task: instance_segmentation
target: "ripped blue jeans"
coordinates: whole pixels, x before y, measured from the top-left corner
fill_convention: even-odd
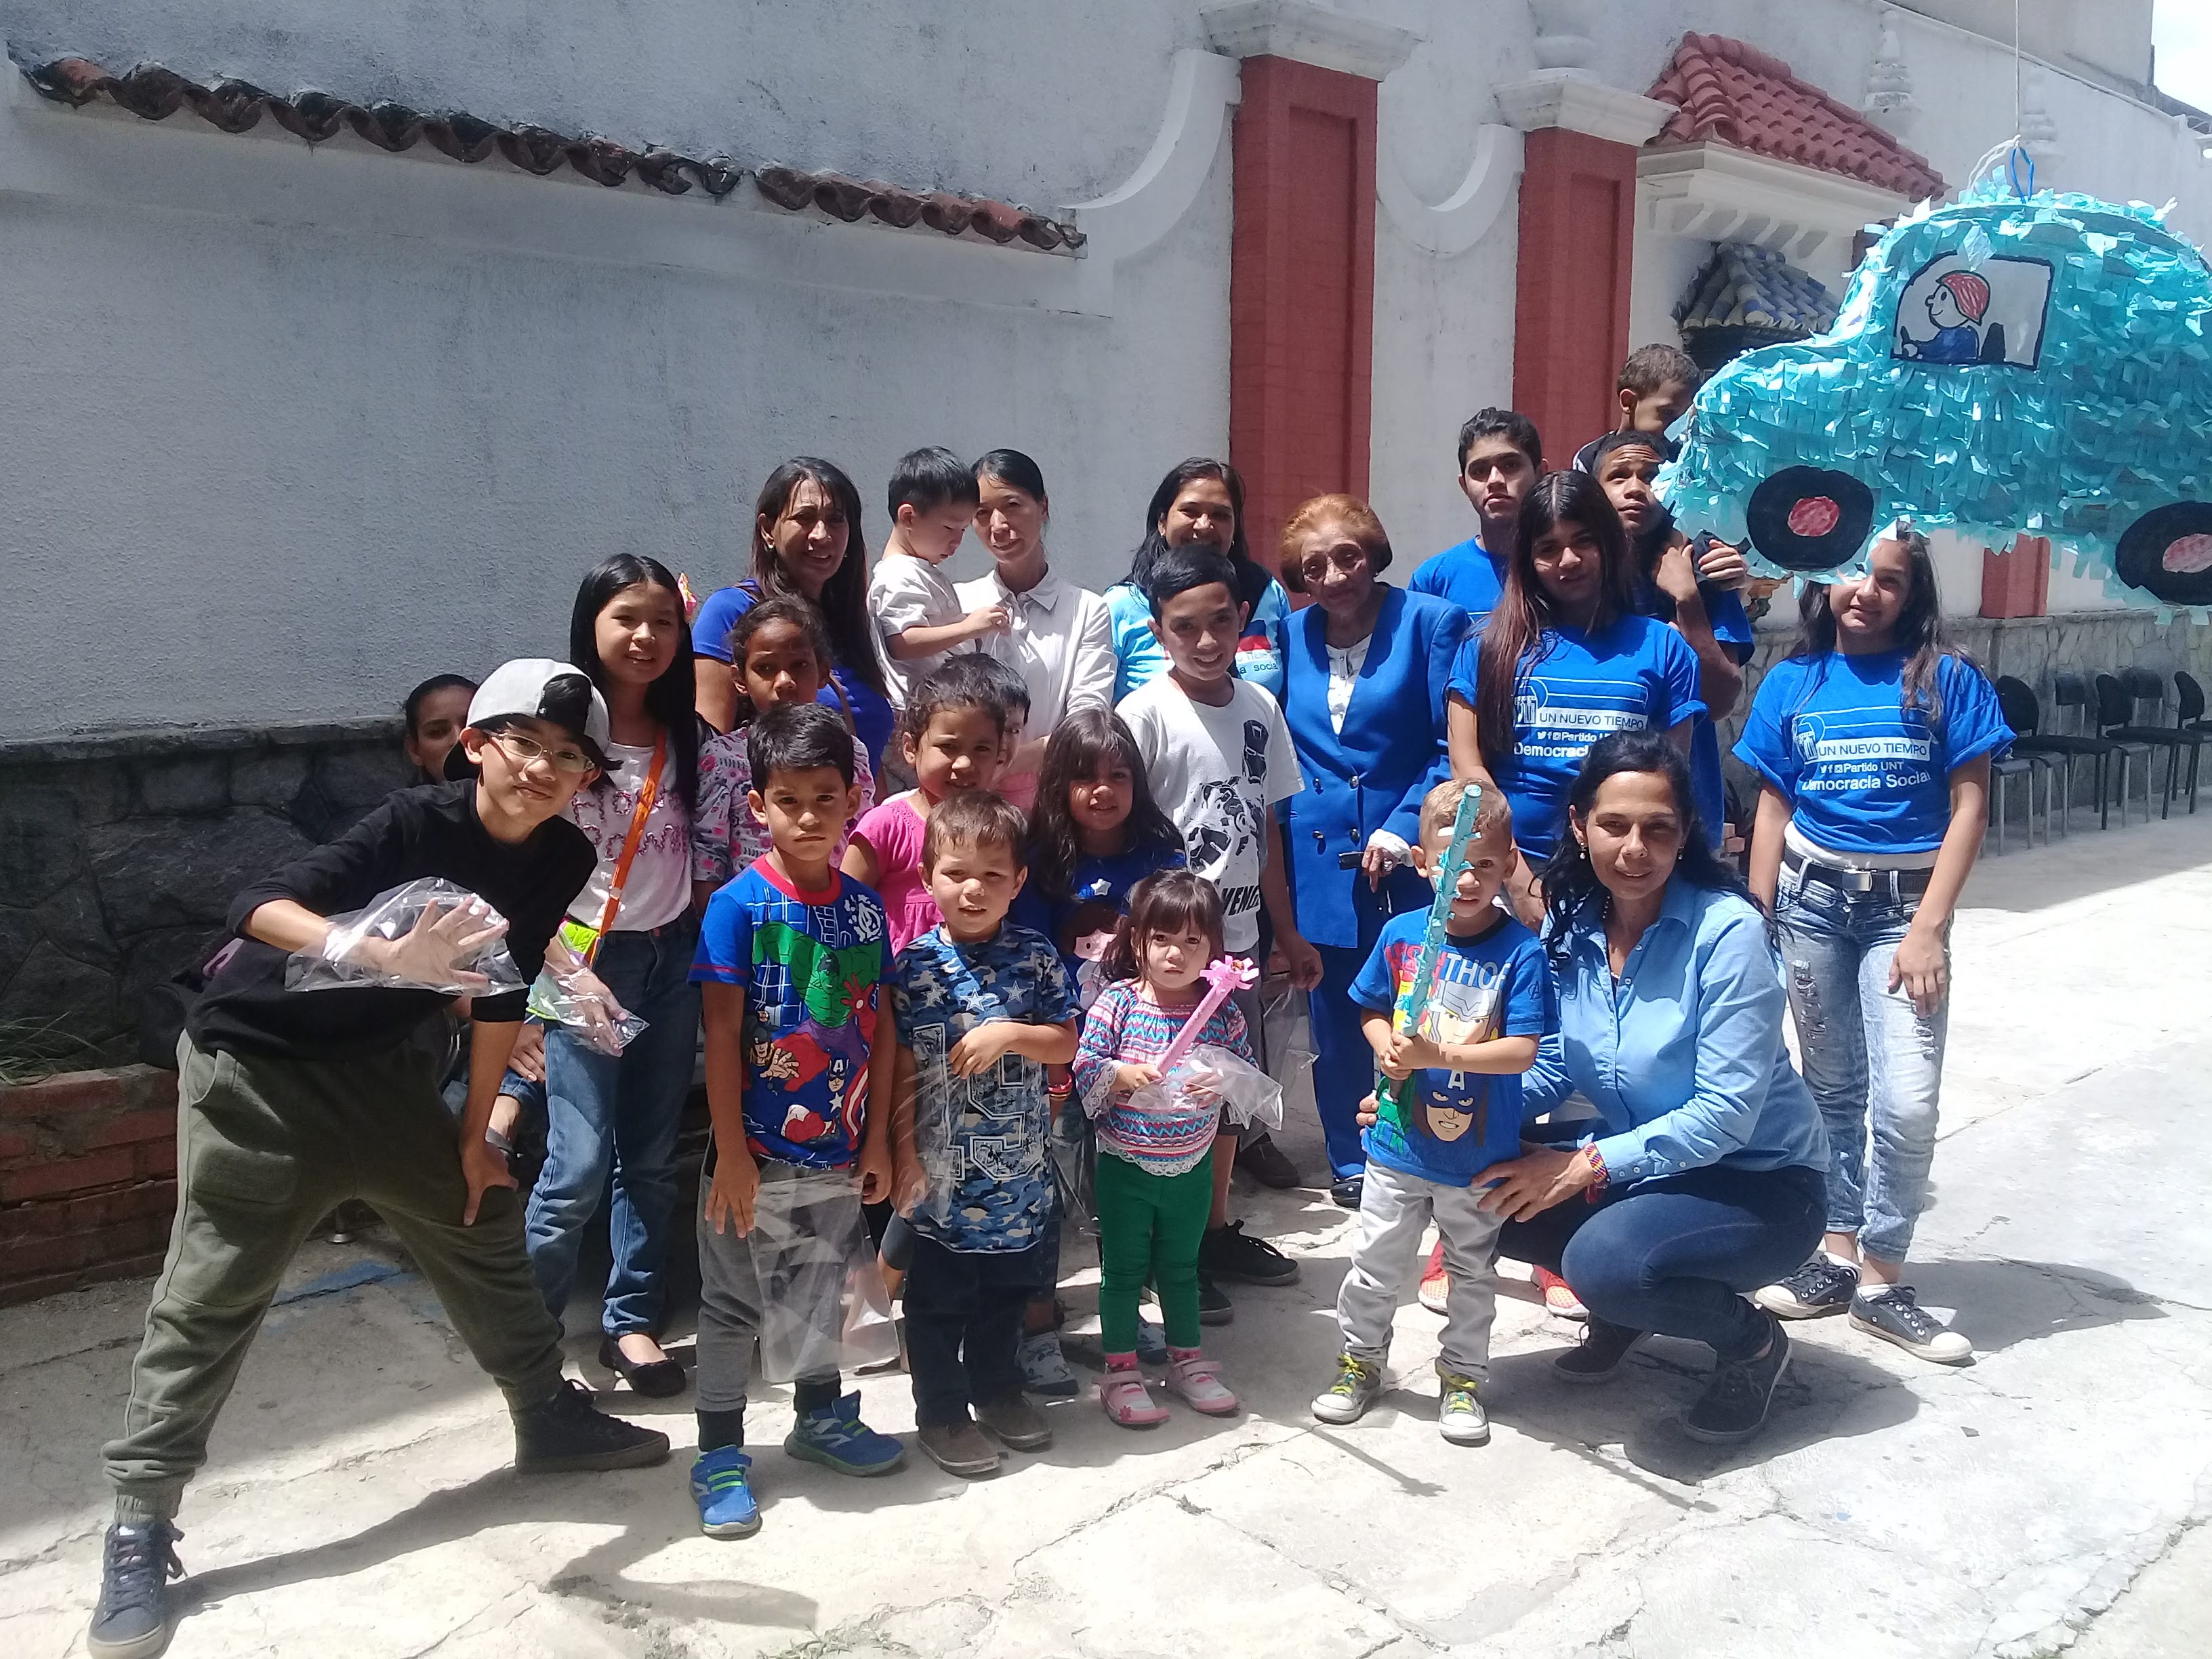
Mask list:
[[[1918,896],[1895,894],[1881,878],[1869,894],[1847,893],[1824,881],[1807,881],[1785,868],[1778,892],[1777,919],[1803,1077],[1824,1117],[1831,1155],[1826,1176],[1827,1232],[1856,1234],[1862,1252],[1887,1262],[1903,1262],[1925,1201],[1937,1132],[1939,1097],[1948,1020],[1948,1001],[1930,1017],[1919,1016],[1905,991],[1888,989],[1891,961],[1918,907]]]

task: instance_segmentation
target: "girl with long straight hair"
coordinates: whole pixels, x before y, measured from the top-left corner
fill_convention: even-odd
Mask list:
[[[677,1188],[675,1153],[678,1124],[693,1069],[701,1001],[689,975],[697,939],[691,904],[692,833],[699,792],[701,723],[696,711],[692,642],[677,578],[657,560],[620,554],[598,566],[580,584],[572,617],[568,659],[585,670],[609,704],[611,740],[601,782],[578,793],[568,810],[599,854],[593,876],[571,905],[562,934],[646,1028],[618,1056],[599,1053],[565,1027],[550,1027],[544,1045],[547,1159],[528,1202],[525,1228],[534,1271],[549,1309],[558,1319],[574,1291],[583,1231],[612,1184],[609,1226],[613,1265],[602,1297],[600,1363],[645,1395],[680,1392],[685,1375],[657,1344]],[[527,1096],[511,1077],[502,1092]]]
[[[1991,760],[2012,742],[1990,681],[1945,640],[1934,572],[1924,537],[1901,525],[1873,548],[1866,575],[1805,588],[1797,647],[1763,679],[1735,753],[1762,778],[1752,845],[1752,887],[1776,918],[1804,1072],[1828,1129],[1826,1230],[1820,1253],[1756,1297],[1768,1310],[1796,1319],[1849,1311],[1852,1325],[1932,1361],[1959,1364],[1972,1357],[1970,1341],[1919,1308],[1902,1271],[1933,1163],[1948,1013],[1949,923],[1983,840]]]
[[[866,605],[866,540],[860,495],[848,475],[828,460],[802,455],[785,461],[770,474],[757,496],[753,522],[750,575],[744,580],[711,594],[700,606],[693,624],[694,648],[703,665],[698,672],[698,712],[719,732],[732,729],[744,699],[731,667],[730,635],[737,619],[763,599],[783,593],[799,593],[821,609],[835,651],[834,681],[818,699],[846,712],[878,771],[896,722]]]

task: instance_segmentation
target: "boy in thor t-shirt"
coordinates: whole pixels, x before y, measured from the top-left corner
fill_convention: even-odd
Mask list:
[[[1350,989],[1382,1073],[1400,1082],[1395,1101],[1382,1101],[1364,1138],[1368,1158],[1357,1237],[1337,1306],[1344,1346],[1335,1382],[1312,1402],[1317,1419],[1346,1424],[1359,1417],[1381,1391],[1394,1316],[1415,1269],[1423,1230],[1434,1218],[1449,1270],[1447,1317],[1439,1360],[1441,1433],[1455,1443],[1483,1443],[1490,1431],[1476,1391],[1486,1377],[1489,1334],[1494,1312],[1494,1260],[1503,1216],[1480,1207],[1482,1172],[1521,1153],[1521,1083],[1549,1023],[1548,972],[1539,939],[1495,902],[1514,855],[1510,811],[1500,791],[1484,791],[1424,1012],[1414,1032],[1396,1031],[1392,1011],[1413,979],[1430,917],[1419,910],[1387,921],[1369,961]],[[1439,877],[1466,783],[1452,780],[1433,788],[1424,801],[1416,866],[1434,882]]]
[[[692,974],[704,987],[707,1083],[713,1133],[711,1177],[704,1185],[697,1232],[702,1284],[697,1346],[698,1449],[690,1482],[703,1531],[714,1537],[744,1537],[760,1526],[744,1443],[746,1378],[764,1307],[749,1237],[763,1189],[795,1183],[805,1171],[856,1170],[863,1200],[887,1200],[893,1187],[888,1102],[891,1046],[877,1042],[882,984],[890,966],[884,907],[875,892],[832,866],[831,853],[856,804],[854,744],[840,718],[823,704],[779,704],[757,717],[748,733],[754,787],[747,806],[768,825],[772,848],[711,897]],[[904,1461],[900,1443],[860,1422],[858,1394],[844,1394],[836,1369],[795,1379],[796,1423],[785,1442],[786,1453],[853,1475],[887,1474]],[[806,1204],[787,1203],[793,1229],[811,1224]]]
[[[564,662],[523,659],[499,667],[471,697],[459,744],[480,777],[395,792],[344,835],[237,895],[228,919],[236,939],[219,957],[179,1046],[179,1178],[176,1221],[135,1362],[125,1427],[104,1451],[116,1502],[88,1651],[150,1659],[171,1636],[166,1579],[179,1575],[173,1517],[298,1242],[340,1201],[361,1199],[389,1222],[479,1364],[499,1382],[515,1425],[517,1470],[526,1473],[638,1467],[665,1458],[667,1437],[601,1414],[580,1384],[563,1381],[560,1331],[532,1278],[514,1175],[485,1136],[497,1089],[524,1017],[524,990],[474,996],[466,1100],[459,1131],[440,1093],[450,992],[372,985],[295,992],[286,988],[288,958],[332,950],[331,917],[368,907],[381,893],[418,878],[441,878],[475,895],[505,918],[504,946],[526,982],[539,973],[548,940],[595,864],[589,842],[562,811],[604,762],[610,716],[583,671]],[[363,938],[344,959],[395,978],[429,985],[472,982],[456,970],[484,945],[482,921],[465,907],[428,915],[403,939]]]

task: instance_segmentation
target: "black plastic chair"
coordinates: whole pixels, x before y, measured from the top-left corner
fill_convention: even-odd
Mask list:
[[[2206,720],[2206,695],[2201,684],[2187,671],[2177,671],[2174,675],[2177,698],[2177,726],[2183,729],[2197,731],[2212,731],[2212,722]]]
[[[2166,807],[2160,812],[2165,817],[2177,793],[2178,766],[2184,750],[2189,759],[2187,785],[2189,809],[2192,814],[2197,809],[2201,750],[2212,735],[2202,726],[2201,691],[2198,725],[2193,727],[2179,715],[2172,726],[2162,724],[2166,700],[2164,679],[2155,671],[2139,667],[2124,670],[2119,678],[2123,691],[2130,701],[2130,718],[2141,713],[2142,703],[2151,703],[2153,710],[2149,723],[2135,729],[2164,734],[2164,741],[2170,745]]]
[[[2051,842],[2052,774],[2061,767],[2057,756],[2035,752],[2015,751],[1991,761],[1992,795],[1990,811],[1996,832],[1996,852],[2001,855],[2005,849],[2009,784],[2013,779],[2025,776],[2027,781],[2027,808],[2024,817],[2029,849],[2034,846],[2035,781],[2039,776],[2045,781],[2044,830],[2045,845]]]
[[[2054,675],[2054,701],[2061,709],[2074,708],[2080,734],[2111,746],[2100,752],[2099,769],[2100,827],[2110,827],[2104,804],[2116,769],[2123,828],[2126,827],[2129,781],[2134,761],[2142,759],[2144,781],[2143,793],[2147,823],[2149,817],[2149,744],[2107,738],[2102,734],[2102,708],[2089,677],[2070,672]]]
[[[2137,687],[2148,679],[2153,701],[2163,703],[2162,688],[2156,676],[2143,669],[2124,670],[2129,680],[2106,672],[2097,675],[2094,681],[2099,735],[2126,745],[2140,745],[2144,757],[2144,794],[2147,823],[2149,820],[2152,752],[2163,749],[2169,761],[2160,807],[2160,819],[2168,817],[2179,777],[2180,757],[2185,747],[2193,751],[2203,738],[2172,727],[2140,725],[2136,722]],[[2123,762],[2123,817],[2125,820],[2125,765]]]
[[[2074,763],[2078,757],[2094,762],[2101,829],[2109,825],[2109,797],[2106,783],[2108,763],[2118,746],[2089,736],[2063,733],[2042,734],[2039,702],[2032,688],[2016,678],[2007,676],[1996,680],[1996,688],[2005,721],[2016,735],[2012,751],[2018,756],[2042,755],[2053,765],[2063,769],[2063,781],[2058,823],[2062,832],[2070,836],[2070,816],[2074,796]],[[2046,811],[2046,838],[2050,817]]]

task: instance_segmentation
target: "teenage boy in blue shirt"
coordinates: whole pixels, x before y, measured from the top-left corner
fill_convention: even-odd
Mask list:
[[[1543,447],[1534,423],[1521,413],[1492,406],[1479,410],[1462,425],[1458,440],[1458,485],[1478,515],[1478,534],[1431,557],[1415,569],[1407,584],[1411,591],[1442,596],[1468,611],[1478,626],[1500,600],[1505,573],[1513,553],[1521,504],[1543,471]]]
[[[907,1218],[914,1236],[902,1292],[919,1444],[946,1472],[969,1478],[995,1473],[1000,1455],[981,1431],[1013,1450],[1037,1450],[1051,1444],[1051,1431],[1024,1396],[1019,1352],[1024,1306],[1035,1292],[1047,1291],[1048,1231],[1056,1225],[1048,1152],[1051,1125],[1044,1067],[1069,1063],[1077,1050],[1078,1000],[1054,945],[1042,935],[1005,921],[1026,877],[1026,817],[999,797],[972,791],[945,797],[930,812],[921,866],[943,921],[899,952],[890,989],[898,1033],[895,1098],[901,1103],[900,1153],[925,1170],[928,1191]]]
[[[772,848],[709,899],[691,977],[702,983],[713,1155],[697,1229],[702,1279],[697,1376],[698,1452],[690,1481],[705,1534],[726,1539],[750,1535],[760,1526],[744,1443],[746,1385],[754,1341],[769,1311],[750,1240],[763,1193],[801,1237],[840,1218],[834,1206],[811,1203],[810,1172],[852,1172],[865,1201],[888,1200],[894,1185],[890,1132],[890,1047],[880,1039],[881,986],[890,969],[888,929],[881,898],[831,862],[841,831],[860,807],[853,742],[840,716],[822,703],[779,704],[756,718],[747,734],[754,787],[746,805],[768,830]],[[808,1305],[781,1310],[782,1319],[818,1325],[820,1341],[803,1342],[787,1454],[855,1476],[885,1475],[903,1463],[902,1447],[860,1421],[858,1393],[844,1395],[836,1363],[842,1273],[799,1273],[786,1288]]]
[[[1503,793],[1486,788],[1477,809],[1474,840],[1465,851],[1427,1005],[1414,1030],[1398,1031],[1392,1012],[1413,981],[1431,916],[1427,910],[1405,912],[1387,922],[1366,964],[1350,988],[1381,1072],[1401,1083],[1395,1103],[1382,1103],[1364,1138],[1368,1158],[1357,1237],[1336,1310],[1344,1345],[1334,1382],[1312,1402],[1316,1417],[1335,1425],[1355,1421],[1381,1393],[1393,1319],[1419,1261],[1422,1231],[1434,1219],[1449,1273],[1446,1323],[1439,1360],[1441,1434],[1454,1443],[1483,1443],[1490,1431],[1477,1391],[1486,1377],[1489,1334],[1494,1314],[1496,1243],[1503,1218],[1480,1206],[1481,1172],[1522,1152],[1521,1073],[1529,1069],[1548,1024],[1548,968],[1537,937],[1495,902],[1513,859],[1511,813]],[[1466,781],[1440,783],[1424,799],[1413,865],[1433,882],[1441,879]]]
[[[503,664],[473,695],[459,744],[480,776],[397,792],[346,833],[237,895],[229,910],[234,941],[218,956],[179,1042],[177,1219],[135,1362],[124,1431],[104,1449],[117,1504],[87,1650],[97,1659],[153,1659],[172,1636],[166,1579],[180,1575],[173,1518],[287,1265],[313,1224],[343,1200],[364,1200],[392,1226],[477,1360],[501,1385],[514,1422],[518,1471],[610,1470],[659,1462],[667,1455],[667,1437],[601,1414],[582,1385],[563,1380],[560,1329],[535,1287],[513,1176],[485,1131],[524,1013],[524,990],[474,996],[466,1097],[459,1133],[440,1091],[450,992],[427,987],[486,982],[463,967],[500,936],[469,906],[428,914],[404,938],[342,943],[331,921],[414,879],[441,877],[490,905],[524,983],[538,975],[548,941],[594,866],[591,845],[562,810],[603,764],[610,716],[586,674],[565,662],[527,659]],[[289,957],[343,951],[342,959],[426,989],[373,985],[296,992],[285,986]]]

